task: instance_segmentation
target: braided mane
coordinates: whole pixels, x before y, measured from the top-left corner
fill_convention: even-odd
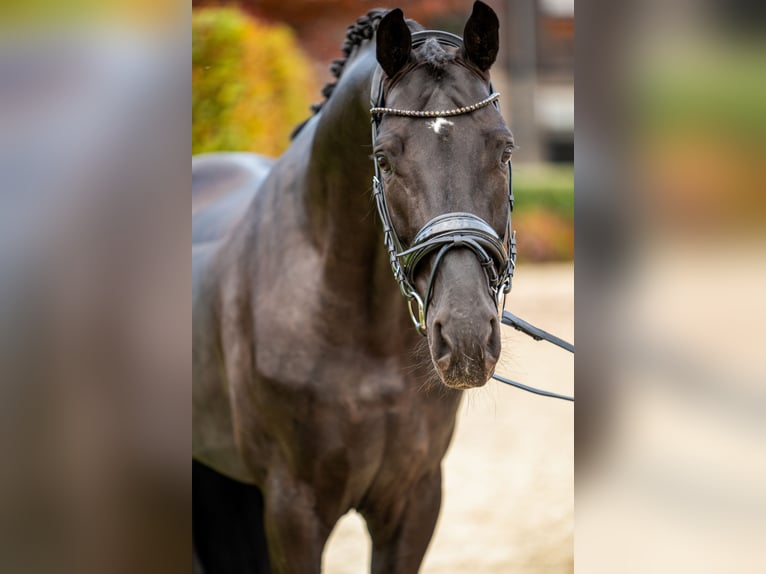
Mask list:
[[[347,62],[353,51],[364,42],[372,39],[382,18],[388,13],[389,9],[373,9],[347,28],[345,40],[341,48],[343,57],[332,62],[329,68],[335,80],[326,84],[321,92],[325,100],[311,105],[312,117],[317,114],[332,94]],[[294,139],[309,120],[309,118],[294,128],[290,139]],[[406,20],[410,27],[420,27],[413,20]]]

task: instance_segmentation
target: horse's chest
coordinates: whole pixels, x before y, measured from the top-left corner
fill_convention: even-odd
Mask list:
[[[258,393],[266,406],[279,410],[284,418],[303,421],[299,428],[309,432],[317,432],[329,434],[353,434],[369,426],[378,424],[393,413],[399,413],[409,387],[408,382],[399,370],[395,361],[371,361],[364,357],[340,353],[336,356],[326,355],[319,357],[300,357],[300,350],[294,349],[290,366],[279,372],[258,369]]]
[[[276,455],[283,457],[294,470],[317,480],[345,486],[350,491],[364,490],[381,468],[410,464],[429,456],[438,441],[439,427],[450,422],[432,424],[437,419],[431,411],[439,407],[425,400],[419,390],[419,382],[404,374],[396,361],[377,361],[361,356],[348,356],[340,352],[336,357],[323,357],[322,364],[314,367],[311,373],[297,380],[277,377],[264,377],[259,380],[259,409],[263,414],[260,431],[280,448]]]
[[[356,345],[331,345],[308,323],[298,337],[288,321],[277,323],[267,320],[265,314],[256,316],[255,375],[249,383],[254,401],[247,408],[255,407],[250,434],[257,449],[250,458],[262,464],[261,473],[267,473],[275,465],[284,465],[287,473],[312,483],[324,500],[336,501],[338,510],[354,506],[370,492],[389,488],[381,485],[413,483],[419,473],[438,464],[446,449],[452,430],[457,401],[442,390],[424,391],[428,374],[425,368],[413,368],[411,351],[379,357]]]

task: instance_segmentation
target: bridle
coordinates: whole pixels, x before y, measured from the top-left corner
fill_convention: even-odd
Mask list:
[[[518,330],[538,341],[547,341],[574,354],[574,346],[504,310],[506,294],[511,290],[517,252],[515,231],[512,231],[511,217],[514,205],[511,162],[509,161],[508,214],[505,236],[501,239],[489,223],[474,214],[463,212],[451,212],[434,217],[418,231],[410,245],[404,247],[393,225],[386,201],[379,165],[374,161],[373,191],[378,212],[383,226],[385,247],[388,253],[393,274],[403,295],[407,299],[409,314],[419,334],[425,335],[427,314],[436,274],[440,264],[448,251],[458,247],[468,248],[476,255],[485,273],[490,293],[496,303],[501,322]],[[383,73],[379,65],[372,78],[371,94],[372,144],[374,149],[377,140],[379,125],[383,114],[414,118],[441,118],[468,114],[491,104],[499,111],[499,95],[489,83],[490,95],[479,102],[462,107],[443,111],[407,110],[385,107],[383,88]],[[412,48],[416,47],[433,37],[441,44],[461,49],[463,42],[459,36],[442,31],[424,30],[412,34]],[[414,285],[415,275],[419,264],[435,252],[425,295],[421,297]],[[535,388],[493,373],[492,378],[511,386],[540,395],[573,402],[575,398]]]
[[[511,216],[514,204],[510,160],[509,164],[508,215],[505,236],[501,239],[491,225],[477,215],[466,212],[450,212],[434,217],[419,230],[410,245],[404,246],[393,225],[385,197],[383,182],[378,164],[374,161],[373,191],[378,212],[383,225],[384,239],[393,274],[403,295],[407,299],[410,316],[418,333],[425,336],[427,315],[437,271],[447,252],[458,247],[468,248],[477,256],[487,278],[488,288],[501,316],[504,308],[505,297],[511,289],[516,260],[516,238],[511,226]],[[376,145],[380,121],[384,114],[415,118],[440,118],[468,114],[491,104],[499,111],[498,96],[490,83],[490,95],[481,101],[467,106],[440,111],[404,110],[385,107],[382,69],[378,66],[373,77],[371,92],[372,146]],[[441,44],[457,48],[463,47],[462,37],[446,32],[433,30],[423,30],[412,34],[412,48],[416,48],[430,38],[434,38]],[[416,272],[420,263],[435,253],[424,296],[420,295],[414,285]]]

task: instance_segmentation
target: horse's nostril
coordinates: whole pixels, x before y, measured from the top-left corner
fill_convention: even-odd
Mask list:
[[[436,321],[433,326],[432,345],[432,353],[436,363],[441,370],[445,371],[449,368],[452,354],[452,347],[449,341],[443,331],[443,325],[440,321]]]

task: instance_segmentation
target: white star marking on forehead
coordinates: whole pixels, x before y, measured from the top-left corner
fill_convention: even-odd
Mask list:
[[[428,127],[434,131],[438,135],[440,135],[442,128],[449,126],[453,126],[454,124],[453,122],[446,119],[442,117],[438,117],[433,121],[427,122]]]

